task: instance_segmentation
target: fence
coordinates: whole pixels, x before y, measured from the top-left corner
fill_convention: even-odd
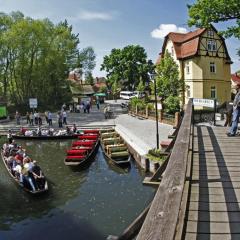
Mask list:
[[[148,109],[147,107],[144,109],[140,108],[139,109],[137,105],[135,108],[129,108],[129,112],[128,112],[130,115],[142,118],[150,119],[155,120],[156,118],[156,113],[155,109]],[[175,113],[175,115],[172,115],[161,112],[163,111],[158,111],[158,121],[162,123],[171,124],[169,125],[177,126],[178,124],[178,119],[177,115],[180,113]]]

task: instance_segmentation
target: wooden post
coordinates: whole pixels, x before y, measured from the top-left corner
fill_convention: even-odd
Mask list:
[[[135,111],[137,112],[135,112],[137,116],[138,112],[138,106],[136,104],[136,110]]]
[[[175,114],[175,127],[177,128],[179,126],[180,120],[180,114],[181,113],[177,112]]]
[[[163,113],[161,109],[159,112],[159,122],[162,122],[163,120]]]
[[[147,105],[146,107],[146,118],[148,118],[149,114],[149,110]]]

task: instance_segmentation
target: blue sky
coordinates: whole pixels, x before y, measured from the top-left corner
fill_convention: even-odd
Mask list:
[[[97,65],[93,72],[94,76],[105,76],[105,73],[100,71],[100,66],[104,56],[109,54],[112,48],[122,48],[127,45],[132,44],[138,44],[145,48],[149,58],[155,62],[161,49],[163,41],[163,36],[169,31],[187,31],[194,30],[194,28],[190,28],[186,25],[188,17],[186,5],[195,1],[191,0],[66,0],[0,0],[0,11],[7,13],[18,10],[22,12],[25,16],[29,16],[33,18],[49,18],[52,22],[57,23],[65,19],[73,26],[74,33],[79,33],[80,44],[80,48],[92,46],[97,56]],[[232,38],[227,40],[226,42],[229,53],[234,63],[231,67],[233,72],[240,69],[240,63],[239,58],[236,54],[236,49],[240,47],[240,41]],[[214,25],[219,30],[223,29],[224,25]]]

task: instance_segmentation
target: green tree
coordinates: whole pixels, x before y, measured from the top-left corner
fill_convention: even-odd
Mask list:
[[[111,87],[112,91],[113,97],[115,100],[116,102],[117,100],[117,96],[121,89],[120,88],[117,80],[115,79],[114,83],[112,85],[112,89]]]
[[[107,73],[108,81],[112,85],[116,79],[123,87],[123,89],[134,90],[139,83],[140,79],[143,79],[144,83],[147,79],[147,73],[153,69],[153,64],[151,60],[147,60],[147,55],[144,48],[138,45],[129,45],[121,49],[112,49],[110,56],[105,56],[103,62],[101,66],[101,70],[105,70]]]
[[[179,97],[177,96],[173,96],[171,95],[167,97],[164,102],[164,106],[165,112],[172,114],[175,113],[175,112],[180,110],[180,104]]]
[[[189,18],[188,23],[190,27],[194,25],[198,27],[208,27],[212,23],[216,23],[228,21],[231,26],[228,26],[222,33],[225,37],[229,37],[233,36],[240,39],[240,1],[238,0],[197,0],[195,4],[191,5],[188,5]],[[240,55],[240,48],[237,53]]]
[[[142,79],[141,79],[137,87],[137,91],[144,92],[145,88],[145,86]]]
[[[94,83],[94,79],[91,72],[87,72],[86,74],[85,72],[85,81],[88,85],[89,84],[93,85]]]
[[[170,95],[175,96],[179,96],[184,87],[184,81],[179,79],[179,73],[178,66],[174,60],[170,55],[168,52],[166,52],[160,62],[156,67],[156,71],[157,75],[155,76],[156,78],[156,85],[157,95],[161,97],[162,97],[163,101]],[[151,87],[154,93],[154,87],[152,83]]]
[[[91,47],[87,47],[83,49],[79,52],[78,60],[78,64],[80,68],[81,68],[85,75],[86,78],[88,74],[89,75],[95,67],[96,65],[96,60],[95,62],[96,56],[96,55],[93,48]]]
[[[78,46],[79,42],[78,35],[72,34],[72,27],[68,25],[66,20],[55,25],[47,19],[39,20],[35,20],[25,16],[19,12],[14,12],[8,15],[0,12],[0,86],[4,95],[9,98],[7,99],[16,105],[28,105],[28,99],[31,97],[37,97],[40,106],[58,106],[70,98],[68,81],[66,81],[68,74],[68,70],[79,65],[79,51]],[[91,56],[86,53],[86,59]],[[84,51],[89,53],[90,51]]]

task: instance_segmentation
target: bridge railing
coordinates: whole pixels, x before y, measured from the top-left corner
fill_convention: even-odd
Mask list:
[[[154,198],[150,209],[136,240],[167,240],[180,239],[183,227],[183,223],[185,212],[185,208],[182,202],[184,194],[183,194],[187,173],[189,171],[188,162],[192,157],[191,148],[192,150],[192,139],[191,137],[193,128],[192,127],[192,101],[189,101],[177,137],[168,164],[161,182]],[[184,202],[186,206],[186,198]]]

